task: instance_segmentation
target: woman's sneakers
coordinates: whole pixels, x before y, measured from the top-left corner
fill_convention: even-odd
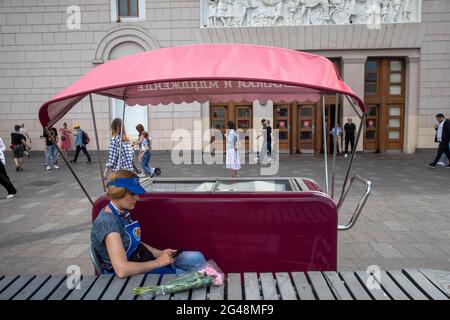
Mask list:
[[[8,194],[6,197],[6,199],[11,199],[15,197],[15,194]]]

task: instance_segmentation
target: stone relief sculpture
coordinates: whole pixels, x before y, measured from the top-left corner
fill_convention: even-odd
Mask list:
[[[420,21],[419,13],[422,0],[202,0],[206,11],[204,25],[212,27],[255,26],[295,25],[348,24],[370,24],[372,20],[382,23],[402,23],[416,21]]]
[[[218,0],[208,0],[208,15],[209,25],[214,27],[217,26],[218,7]]]
[[[242,26],[247,25],[253,25],[254,23],[254,18],[257,10],[260,4],[258,0],[243,0],[242,3],[243,9],[244,7],[244,12],[240,21],[240,25]]]

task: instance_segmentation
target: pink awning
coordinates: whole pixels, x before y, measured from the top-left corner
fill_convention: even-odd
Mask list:
[[[80,79],[40,107],[39,118],[43,127],[52,126],[66,114],[71,108],[88,94],[93,93],[126,100],[127,105],[151,105],[197,101],[202,103],[208,101],[213,103],[234,101],[236,102],[257,100],[263,102],[270,100],[277,102],[318,102],[322,93],[334,94],[338,93],[348,95],[365,112],[364,102],[340,79],[333,63],[321,56],[290,50],[265,46],[220,44],[218,45],[197,45],[168,48],[135,54],[105,63],[90,71]]]

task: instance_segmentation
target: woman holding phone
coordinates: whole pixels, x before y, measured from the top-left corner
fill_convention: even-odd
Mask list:
[[[176,250],[168,248],[163,250],[157,249],[141,241],[141,231],[139,222],[132,219],[130,212],[135,207],[140,195],[146,192],[139,183],[139,179],[136,174],[127,170],[118,170],[113,172],[108,182],[107,195],[110,201],[108,205],[102,209],[93,224],[91,232],[92,249],[99,259],[102,273],[115,273],[118,277],[122,278],[145,273],[173,273],[180,274],[206,261],[201,252]]]

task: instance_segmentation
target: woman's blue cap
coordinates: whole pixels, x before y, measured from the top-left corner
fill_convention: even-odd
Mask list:
[[[139,179],[138,177],[132,178],[116,178],[114,181],[108,182],[108,187],[110,186],[121,187],[125,188],[130,192],[134,194],[141,195],[145,193],[146,192],[144,188],[140,185]]]

